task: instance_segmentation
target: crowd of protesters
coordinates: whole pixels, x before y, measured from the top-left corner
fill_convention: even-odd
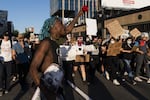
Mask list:
[[[83,82],[92,83],[93,83],[95,75],[96,70],[98,71],[105,76],[107,80],[111,80],[115,85],[120,85],[120,83],[126,81],[134,85],[138,82],[142,82],[141,76],[143,76],[147,77],[147,83],[150,83],[150,68],[149,64],[150,52],[149,45],[150,47],[149,37],[148,33],[143,33],[139,36],[135,38],[129,35],[127,36],[121,36],[116,39],[112,37],[105,39],[100,38],[96,36],[94,36],[90,41],[88,37],[85,40],[85,44],[84,42],[79,40],[77,44],[66,42],[65,45],[69,45],[71,46],[76,45],[76,48],[80,49],[80,52],[82,51],[83,52],[90,55],[90,59],[89,62],[84,62],[80,61],[78,64],[76,60],[67,60],[62,62],[64,62],[64,66],[66,70],[66,78],[71,81],[72,81],[74,76],[75,76],[76,68],[77,65],[80,69],[82,78],[83,78]],[[94,45],[95,49],[94,51],[87,50],[82,46],[85,45],[91,45],[89,44]],[[117,47],[113,46],[113,45],[117,44]],[[79,55],[83,55],[83,53]],[[72,55],[74,54],[70,54],[70,56]],[[70,67],[65,67],[68,66]]]
[[[149,50],[150,42],[149,37],[147,33],[142,33],[141,35],[136,38],[135,38],[131,36],[125,37],[121,37],[121,36],[117,39],[111,37],[107,39],[103,39],[96,36],[94,36],[90,40],[87,36],[84,42],[82,36],[78,37],[77,41],[73,42],[71,42],[67,40],[66,41],[63,45],[72,46],[74,46],[78,53],[77,55],[82,55],[82,51],[90,56],[87,58],[90,60],[86,61],[75,61],[74,59],[68,60],[63,61],[63,66],[65,73],[65,79],[70,81],[73,82],[73,77],[75,77],[77,69],[80,69],[83,82],[89,84],[90,84],[94,83],[95,73],[97,71],[101,74],[103,74],[106,79],[112,81],[112,83],[116,85],[120,85],[121,82],[126,81],[127,81],[134,85],[138,82],[142,82],[143,81],[140,76],[144,76],[148,78],[147,83],[150,83],[150,68],[149,64],[150,56],[150,48]],[[29,67],[33,56],[40,42],[38,41],[32,42],[32,43],[26,40],[22,34],[17,34],[19,35],[10,41],[8,32],[3,33],[3,38],[1,41],[1,53],[0,60],[1,58],[0,69],[0,96],[9,92],[11,88],[11,82],[14,81],[18,80],[23,91],[27,88],[27,79],[26,79],[29,71]],[[121,45],[118,52],[113,51],[117,49],[110,48],[112,47],[110,46],[116,43],[120,43]],[[84,50],[84,45],[94,45],[92,46],[96,49],[92,51],[88,50]],[[111,52],[115,52],[113,53],[109,53]],[[72,56],[72,54],[69,55]]]
[[[36,41],[29,42],[29,40],[25,38],[23,34],[18,34],[18,36],[16,37],[13,36],[11,40],[10,38],[10,34],[9,36],[8,32],[5,32],[1,35],[3,35],[3,37],[0,42],[0,76],[0,96],[4,95],[2,94],[7,94],[11,89],[12,82],[14,82],[18,81],[20,85],[22,91],[24,91],[26,90],[28,85],[27,82],[27,76],[29,71],[29,67],[30,65],[31,59],[34,53],[36,48],[39,43],[40,42]]]

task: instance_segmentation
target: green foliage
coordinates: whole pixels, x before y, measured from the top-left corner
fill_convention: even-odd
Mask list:
[[[13,36],[17,37],[19,33],[19,31],[18,30],[14,30],[12,33],[12,37]]]

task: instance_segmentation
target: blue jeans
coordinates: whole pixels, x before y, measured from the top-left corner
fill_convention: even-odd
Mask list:
[[[130,63],[131,63],[131,60],[125,59],[123,59],[126,64],[125,63],[125,68],[127,71],[129,75],[129,77],[133,77],[133,76]]]

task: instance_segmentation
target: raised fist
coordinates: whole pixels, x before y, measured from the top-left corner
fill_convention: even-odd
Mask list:
[[[83,12],[88,12],[88,6],[83,6],[82,9]]]

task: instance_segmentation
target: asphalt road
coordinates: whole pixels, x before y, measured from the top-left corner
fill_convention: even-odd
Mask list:
[[[93,84],[88,85],[88,84],[82,82],[81,79],[80,74],[78,73],[75,75],[74,80],[75,85],[74,87],[75,89],[72,88],[69,84],[65,84],[64,86],[64,90],[65,98],[67,100],[91,100],[89,99],[94,100],[150,100],[150,84],[147,84],[145,79],[144,81],[140,83],[136,82],[138,83],[135,85],[133,85],[128,82],[122,82],[120,86],[115,86],[109,79],[109,81],[105,79],[105,77],[97,72],[96,75],[95,79]],[[0,100],[31,100],[32,96],[34,92],[34,88],[30,88],[26,90],[28,91],[22,92],[20,90],[20,85],[17,83],[19,82],[13,82],[11,91],[7,94],[4,94],[1,98],[0,96]]]

